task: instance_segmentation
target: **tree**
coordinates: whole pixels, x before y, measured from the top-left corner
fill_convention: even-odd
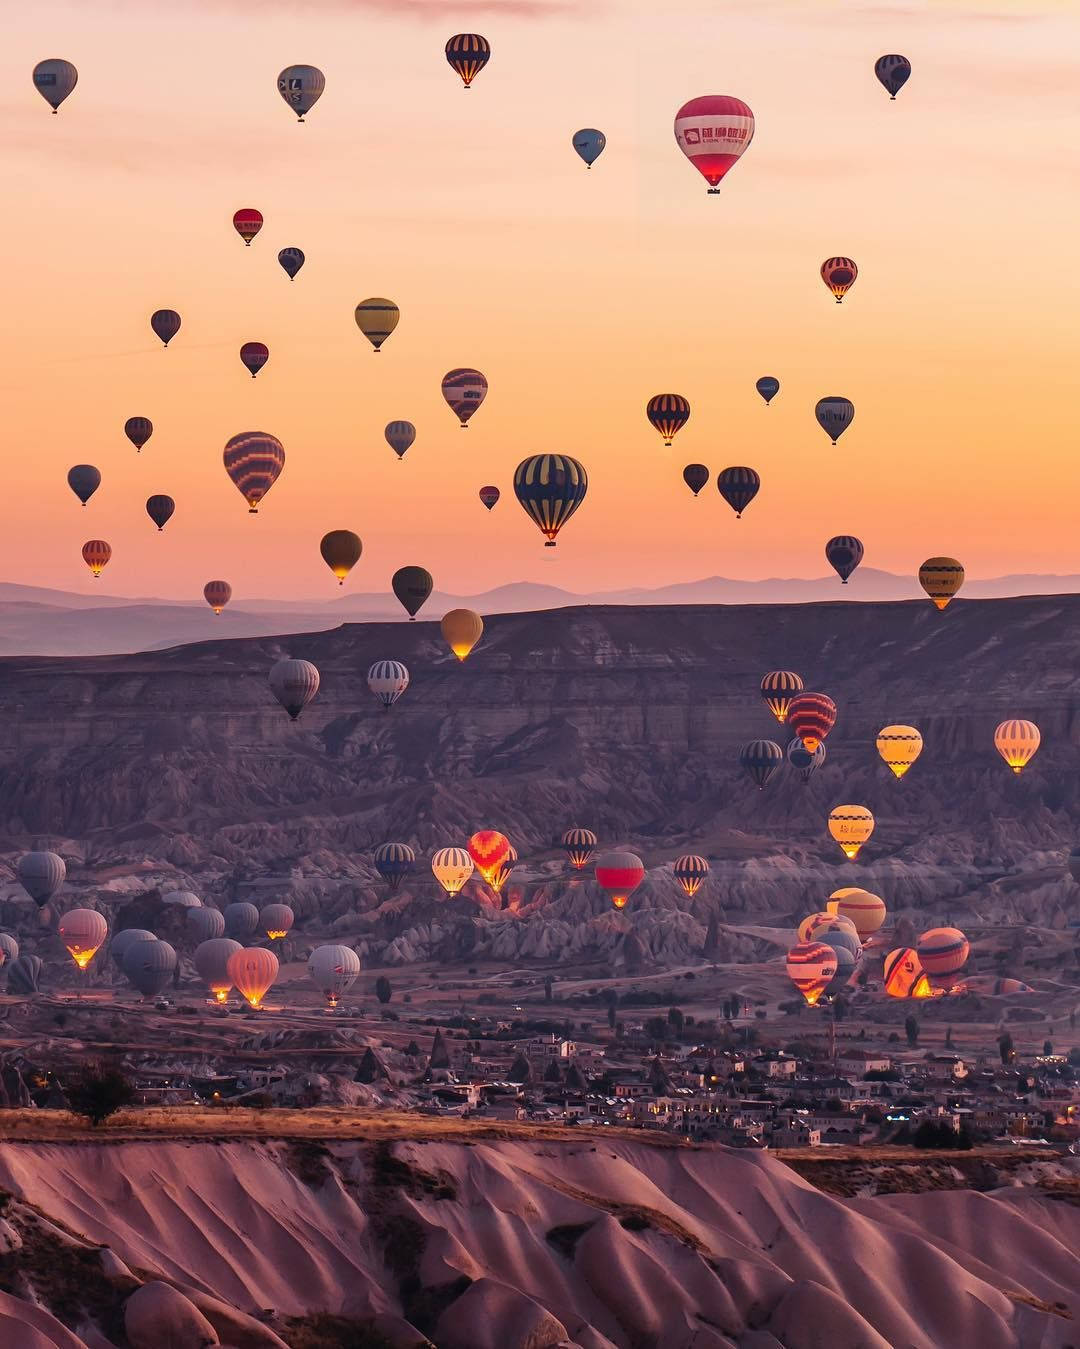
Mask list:
[[[615,1029],[617,1010],[615,1002],[609,1002],[607,1012],[607,1020],[609,1028]]]
[[[945,1048],[949,1050],[954,1049],[953,1030],[951,1026],[947,1028],[944,1044]]]
[[[547,975],[543,982],[545,1002],[552,1002],[553,983],[553,979],[551,975]]]
[[[375,993],[378,1000],[381,1004],[388,1004],[392,997],[392,985],[388,978],[381,976],[376,980],[375,987]]]
[[[685,1023],[684,1014],[678,1006],[673,1006],[668,1009],[667,1019],[676,1036],[682,1035]]]
[[[848,1008],[847,1001],[841,993],[835,997],[832,1003],[832,1012],[834,1021],[839,1023],[845,1018]]]
[[[65,1092],[69,1107],[73,1113],[86,1117],[95,1129],[115,1113],[131,1103],[135,1094],[133,1086],[119,1069],[103,1063],[90,1063],[80,1069],[68,1083]]]
[[[648,1019],[645,1023],[644,1030],[650,1041],[661,1042],[667,1037],[668,1024],[665,1018],[657,1016]]]
[[[913,1015],[909,1014],[905,1020],[904,1027],[908,1045],[913,1048],[917,1046],[919,1037],[920,1026],[917,1018]]]
[[[1013,1038],[1007,1030],[999,1038],[998,1043],[1000,1058],[1003,1065],[1010,1063],[1014,1056],[1014,1045]]]
[[[1043,1056],[1050,1056],[1054,1054],[1053,1045],[1051,1040],[1048,1039],[1043,1042]]]

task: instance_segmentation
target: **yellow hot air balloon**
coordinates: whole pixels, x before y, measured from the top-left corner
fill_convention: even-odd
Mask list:
[[[898,724],[885,726],[879,731],[876,742],[876,747],[881,758],[899,780],[903,776],[917,759],[923,750],[923,739],[920,732],[913,726]]]
[[[864,942],[883,926],[887,911],[884,901],[879,897],[859,887],[846,887],[834,891],[829,900],[829,907],[835,906],[836,916],[848,918],[854,925],[859,939]]]
[[[472,875],[475,865],[468,849],[457,847],[446,847],[437,851],[432,857],[431,868],[434,876],[445,892],[451,898],[457,895]]]
[[[380,350],[383,342],[393,333],[400,319],[400,310],[393,301],[379,297],[373,297],[361,301],[355,308],[355,320],[359,329],[372,344],[377,354]]]
[[[994,743],[999,753],[1015,774],[1019,774],[1038,751],[1041,741],[1040,729],[1032,721],[1013,719],[1001,722],[996,729],[994,736]]]
[[[862,847],[872,835],[875,824],[874,816],[868,808],[862,805],[842,804],[833,808],[829,815],[828,826],[830,834],[839,845],[849,860],[854,860]]]
[[[459,661],[464,661],[479,640],[483,632],[483,621],[479,614],[469,609],[456,609],[448,612],[441,621],[441,631],[444,638]]]
[[[919,581],[923,588],[939,610],[943,610],[960,589],[964,580],[964,569],[961,563],[954,558],[944,557],[935,557],[925,560],[919,570]]]
[[[834,928],[842,927],[857,935],[857,929],[851,918],[824,911],[818,911],[807,916],[798,926],[797,933],[799,942],[803,943],[813,940],[820,940],[824,933]]]

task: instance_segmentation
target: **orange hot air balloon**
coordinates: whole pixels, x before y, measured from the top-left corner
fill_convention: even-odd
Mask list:
[[[440,625],[443,637],[459,660],[464,662],[483,634],[483,620],[477,612],[467,609],[454,609],[445,614]]]
[[[809,941],[799,943],[790,949],[786,958],[786,970],[789,978],[810,1006],[816,1005],[837,971],[837,955],[835,949],[822,942]]]
[[[232,597],[232,589],[230,583],[220,580],[215,580],[207,582],[203,590],[204,598],[215,614],[219,615]]]
[[[829,832],[849,860],[855,860],[862,846],[869,840],[875,826],[874,816],[867,807],[860,805],[844,804],[833,807],[828,819]]]
[[[81,908],[72,910],[62,916],[58,924],[58,932],[65,947],[80,970],[85,969],[101,946],[108,932],[108,924],[103,915],[95,910]]]
[[[883,968],[884,988],[889,996],[900,998],[925,998],[934,995],[929,979],[920,961],[917,951],[912,948],[899,948],[890,952],[885,959]]]
[[[113,555],[111,547],[105,540],[89,540],[82,547],[82,557],[94,577],[98,577]]]
[[[482,830],[473,834],[468,842],[468,851],[477,869],[490,886],[493,882],[493,878],[501,869],[509,853],[511,844],[504,834],[494,830]]]
[[[928,559],[920,566],[918,576],[921,586],[939,610],[944,610],[963,585],[965,574],[963,565],[957,559],[942,556]]]
[[[252,1008],[258,1008],[277,977],[279,970],[279,959],[272,951],[258,947],[239,949],[229,957],[226,968],[229,979]]]
[[[840,304],[858,276],[858,267],[852,259],[840,256],[828,258],[820,267],[823,282],[836,299],[836,303]]]
[[[1015,774],[1019,774],[1037,752],[1041,743],[1041,733],[1037,725],[1027,720],[1010,719],[1000,723],[995,731],[994,740],[996,749]]]
[[[849,919],[854,925],[860,940],[864,942],[883,926],[887,911],[885,902],[879,897],[859,887],[844,887],[833,892],[827,904],[836,915]]]
[[[970,953],[970,944],[964,933],[958,929],[949,927],[928,930],[919,936],[917,944],[917,953],[924,969],[930,976],[948,976],[958,973],[966,963]]]

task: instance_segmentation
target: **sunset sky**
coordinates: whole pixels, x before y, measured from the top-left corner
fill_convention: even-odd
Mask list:
[[[9,7],[4,29],[5,269],[1,311],[6,580],[108,594],[197,598],[206,579],[224,577],[243,596],[329,597],[335,586],[317,551],[325,530],[350,527],[365,541],[350,589],[380,591],[400,564],[426,564],[440,589],[465,593],[524,579],[580,590],[726,576],[824,575],[823,542],[837,532],[861,536],[868,566],[913,573],[927,554],[955,554],[973,575],[1079,570],[1076,378],[1080,4],[998,0],[664,0],[499,0],[463,5],[426,0],[83,0]],[[675,145],[671,122],[681,103],[701,93],[731,93],[750,103],[758,121],[754,143],[714,197]],[[572,453],[589,469],[590,493],[552,555],[511,492],[515,463],[541,449]],[[245,430],[271,431],[286,445],[286,469],[254,518],[221,467],[225,440]],[[763,490],[739,523],[711,485],[694,501],[680,475],[686,462],[757,467]],[[442,373],[459,364],[484,370],[491,394],[464,434],[439,395]],[[324,69],[327,92],[300,126],[276,91],[278,71],[301,61]],[[447,36],[472,29],[490,38],[493,59],[467,95],[442,55]],[[46,56],[74,61],[80,84],[55,118],[31,85],[31,67]],[[389,295],[403,311],[399,328],[376,357],[352,321],[357,301]],[[658,391],[687,395],[694,415],[670,450],[645,421],[644,403]],[[816,400],[835,393],[854,400],[857,419],[835,450],[812,417]],[[854,256],[862,274],[840,309],[817,274],[831,254]],[[876,57],[902,51],[915,73],[894,104],[873,77]],[[77,462],[97,464],[104,484],[84,511],[64,481]],[[609,147],[590,173],[569,147],[580,126],[602,128]],[[91,583],[79,550],[88,538],[108,539],[115,555],[102,580]],[[400,464],[382,437],[391,418],[415,421],[418,440]],[[267,223],[249,250],[231,229],[232,213],[245,205],[260,208]],[[148,330],[151,311],[177,308],[184,328],[166,352]],[[151,492],[173,495],[177,514],[158,536],[142,505]],[[253,382],[237,358],[242,341],[266,341],[271,361]],[[156,433],[139,456],[121,432],[130,415],[150,416]],[[308,264],[291,284],[275,261],[282,246],[301,246]],[[766,372],[782,380],[781,394],[767,410],[753,385]],[[504,492],[490,516],[475,495],[489,481]]]

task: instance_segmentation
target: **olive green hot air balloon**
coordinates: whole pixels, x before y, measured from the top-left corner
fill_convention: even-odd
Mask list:
[[[347,530],[335,530],[327,533],[320,542],[320,551],[323,559],[338,580],[340,585],[344,585],[344,580],[361,557],[363,547],[361,539],[354,532]]]

